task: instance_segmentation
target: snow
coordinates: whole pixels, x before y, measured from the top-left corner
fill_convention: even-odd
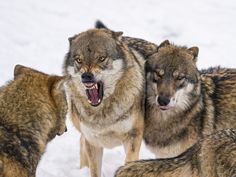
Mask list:
[[[112,29],[119,31],[123,31],[125,35],[130,36],[138,37],[149,40],[158,44],[163,40],[167,39],[179,45],[196,46],[200,48],[198,67],[203,68],[219,65],[227,67],[236,67],[235,55],[236,47],[236,2],[233,0],[200,0],[196,1],[182,0],[175,1],[173,0],[148,0],[144,1],[138,0],[101,0],[97,1],[89,0],[10,0],[0,2],[0,85],[2,85],[7,81],[13,77],[13,69],[16,64],[22,64],[52,74],[61,74],[63,58],[68,48],[68,37],[93,27],[95,20],[100,19],[108,26]],[[37,177],[89,177],[89,171],[87,168],[79,169],[79,139],[80,135],[68,120],[68,132],[62,136],[55,139],[50,143],[39,165],[37,172]],[[103,160],[103,177],[111,177],[118,166],[122,165],[125,157],[123,147],[117,147],[111,150],[105,150]],[[140,156],[142,158],[151,158],[154,156],[142,145]]]

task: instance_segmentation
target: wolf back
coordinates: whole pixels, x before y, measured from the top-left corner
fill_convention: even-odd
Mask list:
[[[173,158],[163,159],[144,160],[133,162],[131,162],[124,166],[119,168],[116,173],[115,177],[223,177],[236,176],[236,129],[227,129],[219,131],[214,134],[207,136],[196,144],[188,149],[187,151],[178,156]]]

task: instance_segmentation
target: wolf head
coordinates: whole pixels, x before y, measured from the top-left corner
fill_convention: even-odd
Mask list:
[[[184,47],[180,47],[170,44],[169,41],[163,41],[158,48],[158,52],[150,56],[146,63],[147,94],[147,101],[148,105],[155,105],[163,112],[168,112],[172,110],[175,112],[181,110],[181,111],[185,110],[191,106],[197,98],[200,93],[199,71],[196,66],[196,64],[198,53],[198,48],[196,47],[188,48]]]
[[[106,29],[92,29],[87,31],[74,36],[74,37],[69,38],[70,46],[64,65],[64,69],[67,74],[70,74],[78,86],[78,90],[79,90],[82,96],[86,97],[89,103],[93,106],[97,106],[101,103],[103,99],[111,95],[115,88],[114,86],[121,76],[124,68],[126,64],[124,60],[125,56],[121,43],[121,38],[122,32],[114,32],[110,30]]]
[[[50,121],[55,122],[55,126],[53,123],[47,125],[51,128],[50,129],[49,138],[50,140],[56,136],[54,135],[61,135],[65,132],[67,131],[66,123],[65,122],[67,110],[68,108],[67,103],[65,98],[65,94],[64,83],[67,82],[68,77],[64,77],[53,75],[49,75],[45,73],[39,71],[19,64],[17,64],[14,69],[14,82],[20,82],[22,87],[21,86],[21,91],[28,91],[30,96],[32,94],[29,89],[34,90],[34,95],[38,95],[38,93],[42,92],[46,89],[43,87],[48,87],[48,95],[49,99],[53,100],[54,106],[55,106],[59,109],[55,109],[58,111],[55,121],[54,119],[50,119],[54,117],[52,116],[46,120]],[[32,84],[32,86],[31,86],[25,90],[25,87],[28,87],[28,83]],[[38,86],[33,85],[32,82],[37,82]],[[22,77],[18,80],[17,79],[18,77]],[[37,89],[35,88],[41,86]],[[34,107],[31,108],[34,109]]]

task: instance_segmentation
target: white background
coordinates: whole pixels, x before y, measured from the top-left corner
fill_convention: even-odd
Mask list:
[[[236,67],[236,1],[234,0],[169,0],[111,0],[42,0],[0,0],[0,86],[13,77],[13,69],[16,64],[21,64],[26,65],[50,74],[62,74],[62,65],[64,56],[68,49],[68,37],[93,27],[95,20],[100,18],[109,28],[119,31],[123,31],[125,35],[142,38],[159,44],[163,40],[168,39],[178,45],[197,46],[200,48],[198,64],[199,69],[220,65],[226,67]],[[40,163],[37,173],[37,177],[89,177],[89,172],[87,168],[79,170],[79,134],[68,120],[68,132],[61,137],[58,137],[50,143]],[[117,167],[123,163],[124,157],[124,152],[121,146],[111,150],[106,150],[103,159],[103,177],[111,177]],[[143,144],[141,151],[141,158],[149,158],[153,157]]]

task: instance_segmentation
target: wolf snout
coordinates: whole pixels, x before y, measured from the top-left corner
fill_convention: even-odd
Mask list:
[[[94,83],[95,82],[95,78],[93,74],[94,73],[88,72],[86,72],[81,75],[82,81],[82,83]]]
[[[160,106],[166,106],[170,103],[170,99],[168,97],[160,95],[159,97],[158,95],[157,102],[158,102]]]

